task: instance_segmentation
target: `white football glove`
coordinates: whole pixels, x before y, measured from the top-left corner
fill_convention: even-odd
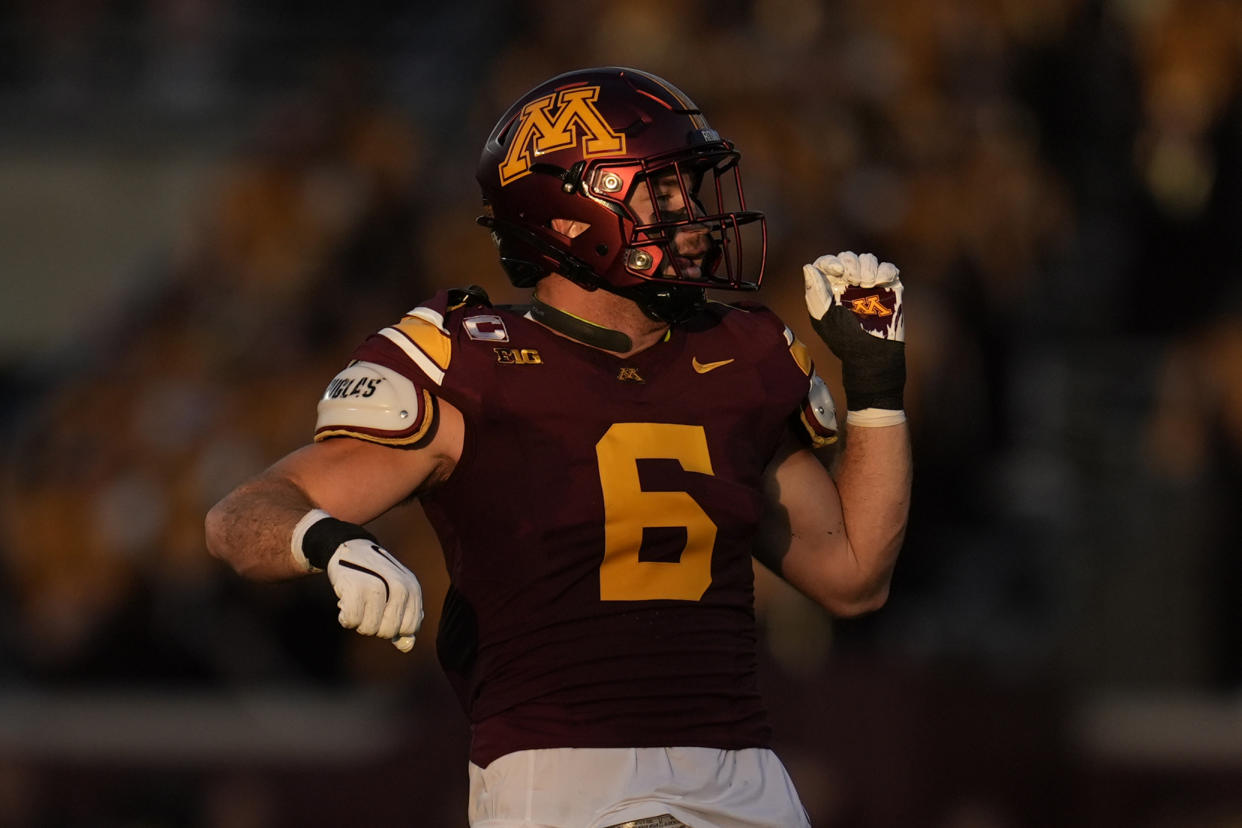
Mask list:
[[[891,262],[880,262],[874,254],[865,253],[860,256],[849,250],[835,255],[820,256],[814,263],[803,266],[806,302],[813,320],[821,320],[832,306],[840,306],[854,313],[864,331],[877,338],[905,342],[905,330],[902,297],[903,286],[899,278],[899,269]]]
[[[812,326],[842,363],[842,377],[851,422],[862,424],[886,424],[905,417],[874,412],[902,412],[905,376],[903,287],[896,266],[869,253],[858,255],[849,250],[835,255],[820,256],[814,263],[803,266],[806,304],[811,317]],[[865,417],[852,415],[863,411],[871,412]]]
[[[410,652],[424,616],[421,586],[415,575],[379,545],[367,539],[353,539],[340,544],[329,560],[326,571],[338,599],[339,621],[342,627],[367,635],[388,639],[402,652]]]

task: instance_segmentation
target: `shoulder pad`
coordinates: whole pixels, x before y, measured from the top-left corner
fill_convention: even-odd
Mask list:
[[[348,436],[386,445],[411,446],[433,432],[437,411],[435,401],[429,392],[399,373],[372,362],[360,361],[351,364],[332,379],[318,405],[318,418],[314,437],[316,441],[338,436]]]
[[[803,373],[809,376],[814,375],[814,367],[811,354],[807,346],[798,339],[791,329],[786,326],[784,330],[784,338],[790,354]]]
[[[827,386],[817,373],[812,372],[807,397],[804,399],[799,418],[805,431],[805,437],[813,447],[819,448],[836,443],[838,435],[838,424],[835,411],[835,405]]]
[[[838,424],[835,411],[835,405],[829,389],[815,369],[809,349],[800,341],[789,327],[784,326],[784,339],[789,349],[789,353],[802,372],[809,377],[808,393],[802,404],[800,420],[811,445],[818,448],[836,443],[838,433]]]
[[[430,300],[407,312],[400,322],[380,330],[376,335],[388,340],[402,351],[416,369],[414,373],[426,378],[432,386],[441,386],[450,364],[453,352],[453,337],[448,327],[450,314],[465,308],[490,308],[491,304],[484,289],[476,286],[442,291]],[[410,371],[402,369],[402,373],[409,375]]]
[[[445,326],[444,315],[429,306],[420,306],[408,312],[398,324],[379,330],[378,336],[385,338],[397,346],[432,385],[438,386],[442,383],[452,358],[452,338]]]

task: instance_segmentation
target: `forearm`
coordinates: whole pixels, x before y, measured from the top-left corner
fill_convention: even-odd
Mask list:
[[[350,522],[349,518],[364,522],[378,515],[427,477],[420,457],[350,439],[309,445],[287,456],[265,472],[238,487],[209,511],[205,525],[208,550],[247,578],[266,581],[285,579],[311,572],[325,571],[338,600],[340,625],[363,634],[389,639],[401,652],[410,651],[423,616],[421,588],[416,577],[360,525]],[[367,468],[372,470],[371,485],[361,485]]]
[[[304,574],[305,570],[293,556],[290,543],[294,526],[314,505],[305,493],[287,478],[269,473],[243,484],[215,505],[207,515],[205,525],[207,548],[212,555],[228,563],[240,574],[248,578],[267,581],[285,579]]]
[[[904,537],[908,518],[912,475],[911,450],[907,423],[883,427],[850,427],[833,474],[839,495],[849,554],[848,568],[854,573],[852,591],[864,605],[883,604]]]

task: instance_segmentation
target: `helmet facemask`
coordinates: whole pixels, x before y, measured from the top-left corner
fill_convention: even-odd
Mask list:
[[[718,148],[666,158],[645,159],[636,164],[600,163],[587,173],[584,189],[587,196],[608,203],[621,221],[621,237],[626,240],[617,264],[624,273],[651,282],[733,290],[756,290],[762,275],[766,237],[762,214],[746,210],[738,170],[738,154],[730,149]]]

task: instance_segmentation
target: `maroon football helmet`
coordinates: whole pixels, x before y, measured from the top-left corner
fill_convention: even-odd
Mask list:
[[[766,250],[766,228],[763,213],[746,210],[739,168],[739,153],[710,127],[696,105],[672,84],[648,73],[618,66],[568,72],[542,83],[519,98],[500,119],[485,143],[477,174],[486,212],[478,221],[492,230],[505,268],[513,284],[526,288],[554,271],[589,289],[603,288],[635,299],[650,315],[669,320],[682,317],[702,303],[703,289],[757,290],[761,280]]]

